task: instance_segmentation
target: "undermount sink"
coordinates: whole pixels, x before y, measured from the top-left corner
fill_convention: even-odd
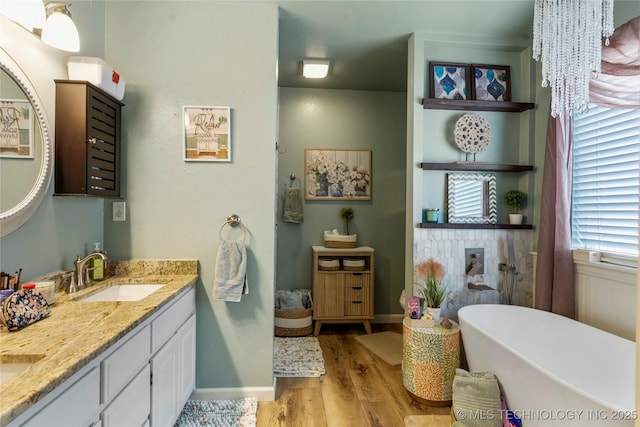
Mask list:
[[[0,359],[0,385],[14,376],[19,374],[44,357],[44,355],[24,355],[20,356],[4,355]]]
[[[130,301],[138,301],[148,296],[165,285],[161,284],[116,284],[97,292],[75,299],[75,301],[90,302]]]

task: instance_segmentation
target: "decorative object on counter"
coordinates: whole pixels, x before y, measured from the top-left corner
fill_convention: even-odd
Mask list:
[[[551,116],[555,117],[564,114],[570,114],[577,110],[582,111],[587,108],[589,101],[589,85],[594,71],[597,76],[601,70],[603,38],[605,38],[604,45],[609,46],[609,38],[614,32],[613,14],[614,0],[600,0],[585,2],[553,2],[542,0],[535,0],[534,5],[533,38],[533,59],[542,62],[542,87],[551,86]],[[568,25],[579,21],[580,25]],[[573,54],[580,51],[579,55]]]
[[[475,162],[475,154],[483,151],[489,146],[491,139],[491,127],[487,120],[481,116],[476,114],[465,114],[456,121],[454,132],[455,143],[465,154],[473,153]]]
[[[332,230],[328,230],[324,232],[324,246],[328,248],[355,248],[357,245],[357,234],[349,235],[340,234],[337,229]]]
[[[365,150],[305,149],[305,200],[337,200],[341,199],[358,200],[371,200],[371,184],[372,180],[371,165],[371,150]]]
[[[444,283],[444,266],[431,257],[430,258],[417,264],[415,269],[416,273],[416,278],[422,281],[417,287],[425,301],[426,311],[434,321],[438,321],[440,316],[440,307],[444,300],[446,293],[446,286]]]
[[[231,162],[231,120],[230,107],[210,106],[183,106],[183,139],[184,161]]]
[[[505,203],[514,209],[514,212],[509,214],[509,218],[510,224],[522,224],[523,220],[523,215],[520,211],[520,208],[524,206],[526,203],[527,198],[525,193],[519,190],[511,190],[506,193],[504,199]]]
[[[510,66],[502,65],[483,65],[471,64],[471,88],[472,92],[471,99],[486,101],[511,101]]]
[[[472,173],[448,173],[447,180],[448,222],[462,224],[497,224],[496,178],[496,174]]]
[[[304,220],[304,211],[303,196],[300,181],[293,173],[290,177],[291,184],[288,186],[285,185],[285,192],[283,210],[283,220],[292,223],[302,223]]]
[[[422,218],[422,222],[425,223],[437,223],[439,220],[439,209],[437,208],[425,208],[427,209],[423,209]]]
[[[4,302],[0,312],[2,323],[6,326],[9,331],[16,331],[42,319],[49,316],[51,312],[50,306],[45,298],[41,293],[34,289],[25,288],[15,292],[8,296]]]
[[[175,424],[175,427],[191,427],[224,426],[255,427],[257,422],[257,416],[258,402],[256,398],[249,397],[236,400],[218,400],[210,401],[188,400],[181,412]]]
[[[431,98],[442,99],[451,99],[464,100],[469,99],[468,95],[469,81],[469,64],[453,63],[429,62],[429,83]]]

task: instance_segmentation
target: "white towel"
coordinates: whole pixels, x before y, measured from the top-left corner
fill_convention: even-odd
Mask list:
[[[246,250],[244,242],[236,241],[222,240],[218,249],[216,263],[216,268],[213,291],[213,298],[226,301],[235,302],[240,302],[242,294],[248,294],[248,284],[246,276]]]

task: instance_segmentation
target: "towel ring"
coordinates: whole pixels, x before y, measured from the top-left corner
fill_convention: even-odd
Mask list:
[[[243,243],[246,239],[246,227],[238,221],[232,220],[233,219],[229,219],[223,223],[219,231],[219,236],[221,240],[228,240],[230,239],[226,239],[222,236],[222,232],[225,226],[228,225],[231,227],[234,227],[239,225],[243,232],[242,239]]]

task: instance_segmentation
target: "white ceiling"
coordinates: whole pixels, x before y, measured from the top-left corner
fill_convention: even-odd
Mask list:
[[[491,37],[531,37],[533,17],[533,0],[486,0],[338,1],[283,0],[268,2],[278,4],[280,8],[279,35],[279,86],[390,91],[406,91],[407,41],[412,32],[420,32]],[[325,79],[304,79],[301,74],[301,60],[307,58],[331,60],[330,75]]]

